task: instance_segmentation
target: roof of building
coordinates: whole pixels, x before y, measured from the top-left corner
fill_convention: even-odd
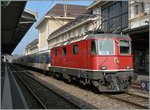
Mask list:
[[[62,29],[63,31],[67,31],[69,28],[69,30],[72,29],[74,26],[81,25],[79,24],[85,21],[86,21],[89,17],[91,21],[92,19],[90,18],[94,18],[94,15],[92,15],[90,10],[87,10],[87,11],[77,17],[73,20],[69,22],[61,27],[57,29],[49,35],[48,40],[52,37],[50,36],[53,36],[55,34],[61,33]]]
[[[86,11],[87,6],[77,5],[67,4],[67,11],[65,12],[67,12],[66,16],[69,17],[76,17]],[[64,17],[64,4],[56,4],[53,8],[46,13],[46,15],[52,16],[51,15],[55,16],[59,16]]]
[[[64,19],[72,19],[78,16],[86,11],[87,6],[77,5],[75,5],[67,4],[67,8],[66,17],[64,15],[64,4],[56,4],[53,8],[49,10],[39,22],[36,27],[37,29],[39,25],[43,22],[46,17],[47,19],[49,15],[50,18],[52,15],[52,19],[54,17],[64,17]]]
[[[111,1],[109,1],[105,0],[107,1],[101,0],[95,0],[92,4],[87,7],[87,9],[93,9],[93,8],[102,6],[109,2]]]
[[[38,39],[36,39],[34,40],[25,47],[27,48],[31,48],[37,45],[38,43]]]

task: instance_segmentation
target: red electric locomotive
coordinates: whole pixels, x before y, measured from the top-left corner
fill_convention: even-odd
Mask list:
[[[58,76],[61,76],[70,81],[73,79],[75,79],[83,83],[84,84],[92,84],[96,87],[102,92],[106,91],[110,92],[115,91],[125,91],[129,89],[131,83],[135,78],[136,80],[136,76],[133,71],[133,64],[131,50],[131,41],[130,37],[126,35],[112,34],[90,34],[79,38],[75,38],[66,42],[61,43],[54,47],[51,51],[51,66],[50,71]]]

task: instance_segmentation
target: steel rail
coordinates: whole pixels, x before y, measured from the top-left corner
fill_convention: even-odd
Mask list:
[[[43,84],[39,81],[34,78],[30,75],[29,76],[29,72],[23,71],[21,72],[23,73],[27,76],[31,78],[35,81],[49,90],[54,92],[55,94],[64,99],[68,102],[70,103],[79,109],[81,109],[81,107],[80,107],[76,104],[67,99],[58,93],[54,90],[50,89],[50,88]],[[18,69],[20,71],[21,71],[20,68],[15,68]],[[30,90],[32,91],[31,88]],[[16,73],[15,72],[15,74],[16,74]],[[41,101],[40,100],[40,102],[41,102]],[[43,103],[43,105],[44,105],[44,104]],[[45,108],[46,108],[46,107],[45,106]]]
[[[47,109],[47,108],[41,101],[34,93],[26,83],[22,80],[20,76],[16,73],[18,71],[12,72],[15,73],[15,74],[25,86],[35,98],[40,104],[41,105],[43,109]],[[9,64],[9,68],[12,70],[13,70],[12,66],[11,69]]]
[[[107,94],[104,93],[103,95],[108,97],[114,99],[127,103],[144,109],[148,109],[150,108],[142,105],[140,105],[138,104],[127,100],[122,98],[120,98],[116,96],[114,96]]]
[[[69,100],[65,98],[54,90],[51,89],[39,81],[29,75],[29,72],[25,73],[24,71],[24,73],[35,81],[37,82],[46,88],[52,91],[59,96],[64,99],[78,108],[81,109],[81,107],[80,107],[74,103]]]
[[[143,96],[137,94],[133,94],[129,92],[126,92],[126,94],[131,95],[137,97],[146,98],[144,99],[149,99],[149,97]]]

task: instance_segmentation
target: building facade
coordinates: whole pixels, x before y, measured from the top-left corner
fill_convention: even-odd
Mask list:
[[[39,35],[39,51],[47,50],[48,48],[48,44],[47,39],[49,35],[57,29],[61,27],[72,20],[79,14],[83,13],[85,11],[86,7],[87,6],[73,5],[69,5],[65,6],[66,8],[65,7],[64,9],[64,4],[56,4],[53,8],[48,11],[40,22],[37,24],[36,28],[38,29]],[[72,15],[70,13],[76,13]]]
[[[144,72],[148,73],[149,71],[149,14],[150,2],[147,0],[135,0],[133,1],[129,1],[128,3],[129,7],[128,20],[129,21],[128,28],[124,33],[128,33],[132,39],[132,46],[134,58],[134,68],[136,72],[140,73]]]
[[[149,23],[149,1],[147,0],[142,0],[144,1],[140,0],[142,1],[137,0],[133,1],[129,1],[128,5],[129,3],[129,15],[128,13],[129,17],[129,28],[132,29],[138,27],[145,26],[143,25],[148,25]]]
[[[38,39],[36,39],[34,40],[26,46],[25,51],[25,55],[28,55],[36,53],[39,51],[38,44]]]
[[[106,32],[109,33],[121,33],[124,29],[128,28],[128,1],[110,1],[112,2],[104,1],[96,1],[95,3],[90,5],[88,8],[88,9],[92,9],[93,11],[93,13],[97,13],[100,14],[101,18],[101,29]]]
[[[86,33],[87,32],[93,30],[95,30],[97,26],[95,20],[96,22],[97,17],[93,15],[91,11],[87,11],[87,12],[82,14],[75,19],[63,26],[55,31],[49,35],[48,40],[47,38],[49,49],[50,49],[57,44],[61,43],[62,42],[66,41],[73,38],[80,37],[84,36]]]
[[[96,1],[88,7],[86,12],[80,15],[74,20],[73,20],[55,31],[49,35],[48,39],[48,43],[49,49],[53,47],[55,45],[74,37],[80,37],[86,34],[87,31],[93,31],[99,28],[108,33],[113,33],[111,32],[117,33],[121,33],[124,29],[128,28],[128,2],[126,1],[117,1],[119,2],[114,1],[110,2],[106,1]]]

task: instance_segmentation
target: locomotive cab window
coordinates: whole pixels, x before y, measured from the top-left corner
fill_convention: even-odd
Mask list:
[[[114,44],[113,40],[109,39],[106,39],[106,38],[102,40],[98,40],[98,54],[101,55],[113,55],[114,53]]]
[[[130,54],[130,45],[129,41],[125,40],[120,40],[119,44],[120,48],[120,54]]]
[[[96,42],[97,41],[93,40],[91,42],[91,54],[95,55],[96,53]]]
[[[73,54],[78,54],[78,45],[76,44],[77,45],[73,45]]]
[[[65,57],[66,53],[66,48],[65,46],[62,50],[62,55],[64,55]]]
[[[55,49],[55,56],[58,56],[58,49]]]

